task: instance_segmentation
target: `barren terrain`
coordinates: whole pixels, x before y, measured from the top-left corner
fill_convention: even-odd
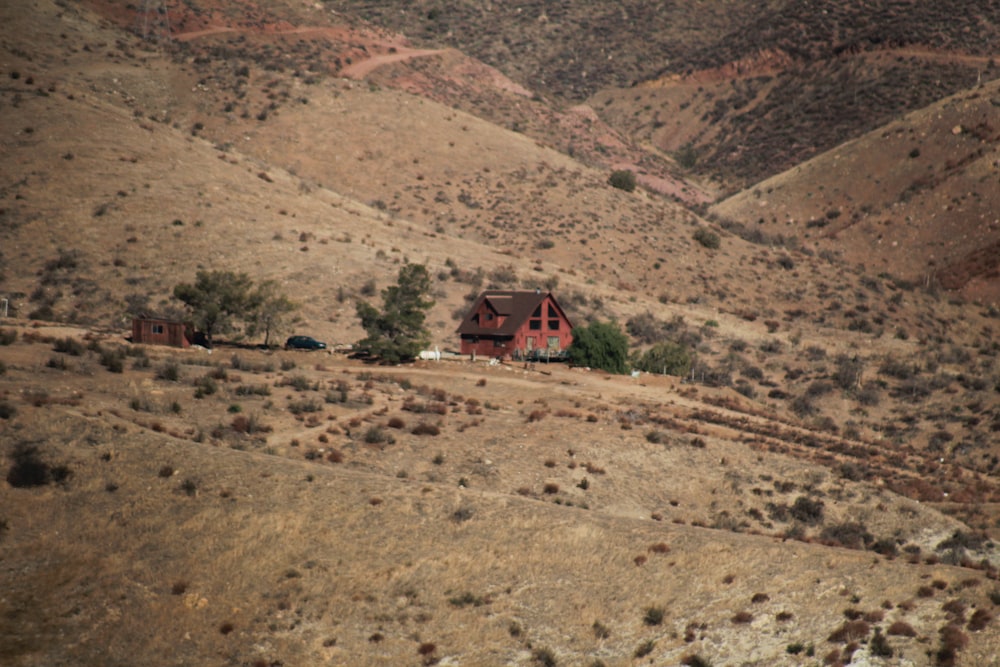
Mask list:
[[[1000,496],[997,219],[998,88],[991,59],[997,16],[956,2],[903,14],[894,3],[822,3],[826,22],[794,3],[625,3],[619,7],[410,3],[169,1],[145,15],[136,6],[102,0],[0,5],[0,354],[0,653],[17,665],[632,665],[987,665],[998,664]],[[296,302],[298,320],[277,334],[308,333],[342,349],[363,336],[354,307],[393,283],[403,263],[422,263],[433,277],[429,337],[446,359],[385,367],[334,354],[268,350],[236,328],[211,351],[132,345],[126,337],[133,314],[186,316],[172,289],[205,268],[238,271],[275,283]],[[485,288],[551,289],[576,324],[611,319],[628,334],[633,356],[667,340],[692,354],[689,374],[618,376],[565,364],[492,364],[458,357],[455,326],[471,299]],[[608,183],[619,168],[634,171],[639,187],[627,192]]]

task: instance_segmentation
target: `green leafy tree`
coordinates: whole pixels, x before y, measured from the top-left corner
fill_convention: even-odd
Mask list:
[[[568,350],[568,355],[574,364],[600,369],[613,373],[623,374],[628,371],[627,359],[628,355],[628,339],[616,323],[596,321],[588,325],[573,328],[573,341]]]
[[[380,311],[366,301],[357,301],[356,312],[368,336],[357,343],[358,347],[365,350],[385,363],[397,363],[414,359],[428,343],[430,337],[425,325],[426,312],[434,303],[427,299],[431,286],[430,277],[426,267],[420,264],[407,264],[400,268],[396,285],[388,287],[381,292],[384,308]]]
[[[186,304],[194,326],[205,335],[207,341],[210,345],[215,334],[228,332],[234,330],[234,320],[244,318],[253,306],[252,290],[253,282],[247,274],[228,271],[197,271],[195,283],[184,283],[176,285],[174,289],[174,296]]]
[[[246,333],[248,337],[254,337],[260,333],[264,334],[264,347],[270,347],[272,334],[276,335],[298,320],[297,316],[292,316],[298,305],[281,292],[276,282],[268,280],[261,283],[252,293],[249,300],[249,310],[246,316]]]
[[[666,374],[684,377],[691,371],[692,359],[687,348],[674,342],[664,341],[654,345],[644,353],[636,358],[633,364],[638,369],[651,373]]]

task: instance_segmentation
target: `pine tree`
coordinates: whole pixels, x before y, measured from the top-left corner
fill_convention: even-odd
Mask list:
[[[384,308],[380,311],[366,301],[358,301],[356,310],[362,326],[369,335],[357,343],[357,347],[364,350],[384,363],[398,363],[414,359],[429,342],[429,333],[425,326],[426,312],[434,303],[426,298],[430,290],[430,277],[425,266],[418,264],[407,264],[400,268],[396,285],[388,287],[381,292]]]

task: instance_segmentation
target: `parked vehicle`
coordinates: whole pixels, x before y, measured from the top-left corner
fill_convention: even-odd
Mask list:
[[[296,349],[307,350],[320,350],[328,348],[325,342],[319,341],[312,337],[303,335],[290,336],[286,341],[285,346],[286,350]]]

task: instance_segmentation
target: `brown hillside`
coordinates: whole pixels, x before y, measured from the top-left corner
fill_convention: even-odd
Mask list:
[[[1000,300],[997,244],[1000,240],[1000,221],[994,213],[1000,205],[997,170],[1000,117],[1000,84],[994,81],[908,116],[793,169],[713,207],[714,214],[761,227],[789,227],[815,240],[816,248],[841,249],[849,262],[863,263],[871,270],[889,272],[914,282],[938,281],[943,287],[988,304]]]
[[[882,489],[844,479],[796,457],[742,444],[684,415],[712,395],[662,402],[663,387],[569,368],[535,378],[510,367],[444,363],[374,372],[355,363],[291,353],[245,352],[215,364],[203,353],[134,348],[121,375],[101,368],[99,358],[120,343],[91,336],[93,350],[66,355],[60,367],[43,363],[55,344],[80,334],[70,329],[19,330],[19,339],[5,348],[3,435],[8,445],[0,550],[4,563],[1,643],[12,664],[264,664],[323,661],[348,665],[419,664],[423,661],[530,664],[550,655],[559,665],[599,659],[608,664],[629,664],[639,649],[669,665],[690,654],[722,662],[735,654],[768,664],[800,664],[785,647],[798,642],[821,655],[852,650],[836,635],[847,617],[868,619],[850,631],[863,638],[898,621],[916,633],[888,638],[894,653],[926,665],[925,647],[949,624],[961,624],[963,664],[980,664],[997,650],[995,633],[972,623],[971,609],[993,610],[983,572],[938,563],[965,547],[941,546],[962,524]],[[38,485],[23,483],[25,460],[48,469]],[[841,548],[876,539],[889,556]],[[218,389],[192,400],[192,383],[204,389],[210,376]],[[671,423],[656,441],[644,434]],[[162,370],[174,364],[177,380]]]
[[[793,125],[780,100],[807,100],[836,67],[817,53],[785,48],[807,17],[791,3],[591,6],[545,3],[498,5],[380,4],[188,1],[144,17],[137,4],[41,0],[33,5],[0,4],[0,329],[0,659],[14,665],[596,665],[989,665],[999,653],[1000,413],[996,308],[959,298],[985,296],[997,240],[986,221],[995,188],[992,82],[860,137],[858,117]],[[360,340],[359,302],[375,304],[406,262],[426,265],[431,279],[428,335],[443,361],[379,365],[332,353],[268,349],[240,323],[217,333],[213,350],[131,345],[129,321],[139,311],[189,318],[172,289],[202,270],[232,270],[275,285],[298,305],[297,319],[271,335],[312,334],[333,346]],[[608,319],[626,332],[633,376],[565,364],[529,364],[454,356],[457,321],[481,289],[551,289],[577,325]],[[733,133],[737,115],[701,116],[728,94],[747,94],[747,111],[809,131],[803,144],[747,145],[728,171],[685,143],[760,140],[772,132]],[[920,80],[931,72],[894,59],[915,45],[868,42],[834,59],[863,78],[893,67]],[[792,161],[814,158],[710,209],[706,202],[763,169],[760,154]],[[956,58],[947,26],[925,40],[941,67],[974,67],[982,49]],[[775,17],[774,50],[757,51],[735,35]],[[640,188],[619,190],[608,179],[613,169],[634,169]],[[708,188],[677,174],[691,161],[718,182]],[[898,107],[922,106],[943,89],[931,81]],[[557,59],[559,87],[528,76]],[[970,44],[990,34],[988,16],[977,31],[961,18]],[[728,34],[734,46],[718,62],[705,56]],[[657,82],[610,91],[618,75]],[[867,254],[878,233],[900,251]],[[837,31],[860,23],[837,4]],[[836,102],[859,77],[837,74]],[[816,45],[828,37],[814,21],[805,32]],[[663,102],[683,115],[654,117]],[[680,68],[677,54],[703,54]]]

